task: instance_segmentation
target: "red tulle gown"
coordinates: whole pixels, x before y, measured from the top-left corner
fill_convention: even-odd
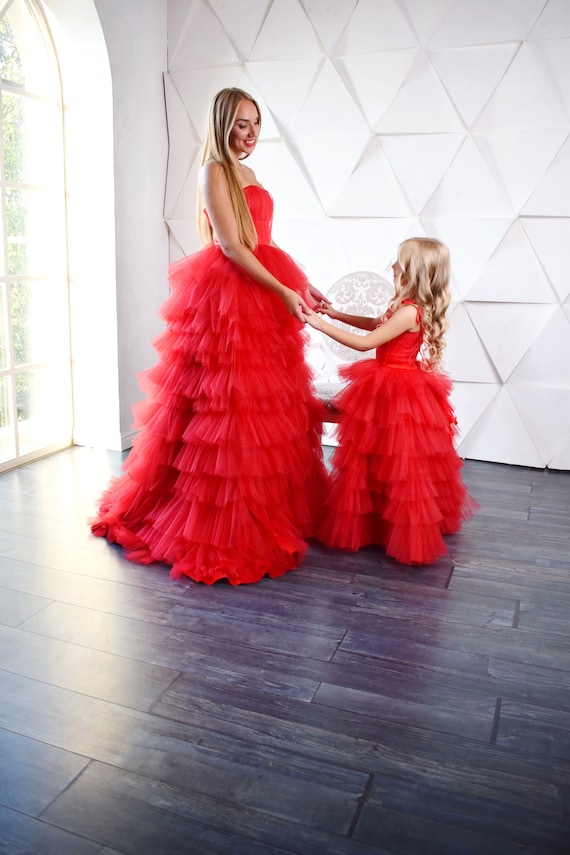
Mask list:
[[[384,547],[388,555],[405,564],[430,564],[448,551],[442,535],[457,532],[478,504],[469,496],[460,476],[462,462],[454,449],[455,418],[449,399],[451,384],[447,376],[427,371],[417,359],[422,343],[422,331],[405,333],[377,348],[375,359],[362,360],[341,369],[341,373],[349,382],[334,401],[341,413],[338,429],[339,444],[333,455],[333,481],[324,522],[319,531],[319,539],[328,545],[352,551],[373,544]],[[418,324],[422,318],[418,309]]]
[[[329,484],[320,446],[320,406],[313,394],[311,373],[304,359],[305,332],[274,293],[254,281],[225,257],[219,246],[214,243],[170,266],[171,294],[160,311],[168,326],[154,343],[160,361],[140,378],[146,399],[134,407],[135,427],[140,429],[119,478],[113,481],[104,495],[91,531],[123,546],[129,559],[142,564],[158,561],[170,564],[173,578],[184,576],[209,584],[224,578],[232,584],[253,583],[265,575],[276,577],[298,566],[306,550],[305,540],[314,536]],[[258,234],[257,259],[283,283],[306,296],[308,283],[302,271],[286,253],[270,244],[273,204],[270,194],[259,186],[244,189]]]

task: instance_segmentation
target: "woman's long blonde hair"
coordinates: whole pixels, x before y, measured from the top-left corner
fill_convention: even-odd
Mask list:
[[[226,88],[219,91],[212,101],[209,113],[201,164],[213,159],[221,164],[226,176],[231,201],[236,218],[240,240],[244,245],[253,250],[257,245],[257,234],[238,176],[237,169],[232,158],[230,147],[230,139],[241,100],[249,100],[257,111],[261,125],[261,116],[258,104],[248,93],[238,88]],[[204,210],[204,203],[200,187],[198,191],[197,218],[199,235],[204,244],[209,243],[213,238],[212,226]]]
[[[449,287],[450,269],[450,259],[448,247],[435,238],[411,238],[402,242],[398,251],[398,261],[401,268],[400,281],[395,300],[392,304],[393,312],[406,300],[412,300],[422,311],[422,327],[424,331],[424,337],[422,354],[427,367],[433,370],[438,369],[445,344],[443,337],[448,325],[445,315],[451,299]]]

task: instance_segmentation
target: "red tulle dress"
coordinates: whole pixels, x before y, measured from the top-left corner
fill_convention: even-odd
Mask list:
[[[147,398],[134,407],[137,435],[120,477],[110,483],[91,528],[94,534],[123,545],[130,560],[139,563],[164,562],[171,565],[171,577],[185,576],[209,584],[224,578],[232,584],[253,583],[266,575],[276,577],[298,566],[306,550],[306,539],[314,537],[328,489],[328,477],[323,461],[320,440],[322,406],[314,396],[311,372],[304,359],[306,335],[300,322],[287,312],[282,300],[227,259],[215,242],[170,266],[171,294],[160,311],[168,327],[154,342],[160,361],[138,379]],[[271,195],[259,186],[248,186],[244,190],[258,234],[257,258],[279,281],[307,297],[308,282],[303,272],[285,252],[270,244],[273,207]]]
[[[375,359],[362,360],[341,369],[340,373],[349,382],[333,401],[341,413],[337,430],[339,443],[333,455],[333,483],[327,503],[327,513],[318,535],[324,544],[352,551],[371,544],[383,546],[388,555],[405,564],[430,564],[448,551],[442,535],[457,532],[478,504],[470,497],[461,479],[462,462],[455,450],[454,441],[456,420],[449,399],[452,384],[445,375],[427,370],[418,357],[423,337],[422,330],[403,334],[379,347]],[[421,322],[420,309],[416,321]]]

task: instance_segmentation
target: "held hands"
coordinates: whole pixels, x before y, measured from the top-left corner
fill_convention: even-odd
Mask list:
[[[314,301],[315,305],[313,306],[314,310],[318,311],[322,311],[326,307],[330,305],[330,301],[313,285],[309,284],[308,288],[310,297]]]
[[[323,321],[320,315],[314,311],[310,310],[304,314],[304,318],[305,322],[315,329],[318,330],[322,330]]]
[[[301,296],[292,289],[286,288],[282,296],[282,298],[288,311],[302,323],[304,324],[307,319],[307,316],[311,311]]]

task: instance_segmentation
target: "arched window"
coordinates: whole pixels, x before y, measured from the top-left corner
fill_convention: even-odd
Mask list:
[[[35,0],[13,0],[0,4],[0,182],[2,239],[0,243],[0,471],[71,444],[72,428],[71,371],[65,197],[64,143],[61,86],[57,61],[46,23]]]

